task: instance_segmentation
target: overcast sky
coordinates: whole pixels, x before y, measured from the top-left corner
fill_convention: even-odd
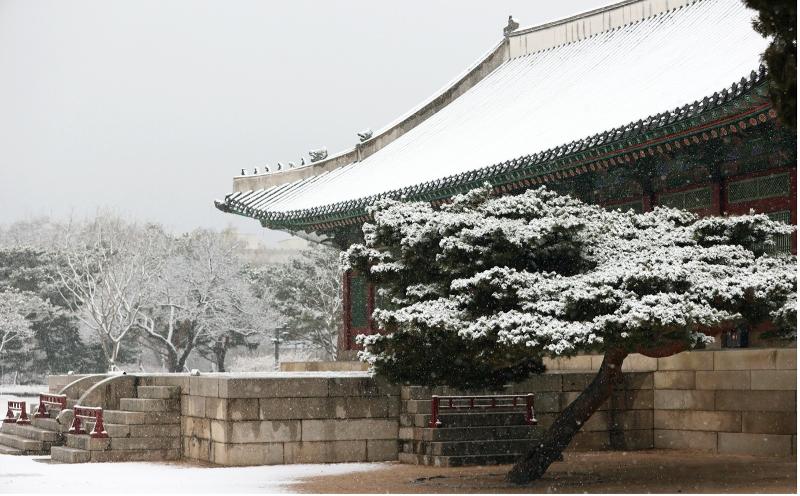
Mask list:
[[[324,145],[333,153],[356,143],[356,132],[369,127],[377,130],[438,90],[499,41],[508,15],[513,14],[523,26],[540,24],[613,2],[609,0],[376,1],[106,0],[0,0],[0,224],[45,215],[58,217],[91,215],[100,206],[143,220],[158,221],[177,231],[232,225],[245,232],[262,233],[270,241],[284,236],[261,229],[257,222],[218,212],[211,201],[230,192],[232,178],[240,169],[298,159],[310,149]]]

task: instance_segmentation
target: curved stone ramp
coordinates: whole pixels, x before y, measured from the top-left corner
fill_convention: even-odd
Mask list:
[[[51,451],[51,460],[63,463],[176,460],[180,458],[180,400],[181,390],[179,386],[162,386],[140,385],[144,381],[138,376],[127,375],[112,377],[98,383],[84,393],[78,403],[83,406],[103,407],[104,425],[108,438],[92,438],[89,434],[94,428],[94,422],[85,422],[86,434],[66,434],[66,446],[54,446]]]

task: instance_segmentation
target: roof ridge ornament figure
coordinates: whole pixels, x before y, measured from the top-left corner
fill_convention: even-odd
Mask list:
[[[515,19],[514,19],[512,15],[509,15],[508,22],[507,26],[503,28],[503,33],[505,37],[509,37],[510,34],[515,31],[519,28],[519,22]]]
[[[321,148],[312,150],[311,149],[308,153],[310,157],[312,163],[325,159],[328,155],[328,150],[324,147]]]
[[[359,139],[362,143],[368,140],[373,136],[373,130],[368,128],[366,129],[356,133]]]

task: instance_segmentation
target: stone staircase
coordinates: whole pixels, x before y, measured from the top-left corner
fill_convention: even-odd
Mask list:
[[[61,410],[57,408],[48,408],[49,417],[34,418],[35,409],[33,407],[28,415],[31,421],[31,425],[22,425],[14,423],[0,423],[0,454],[21,455],[48,455],[52,447],[64,444],[65,440],[64,434],[69,427],[69,423],[64,420],[64,415],[59,422],[58,416]]]
[[[105,410],[102,415],[108,438],[93,438],[88,434],[94,427],[94,422],[85,422],[84,427],[87,434],[66,434],[66,446],[53,446],[50,452],[52,461],[64,463],[127,461],[147,461],[176,460],[180,458],[180,386],[138,386],[136,390],[137,398],[120,398],[118,410]]]
[[[438,415],[442,426],[435,428],[428,427],[431,417],[429,413],[408,414],[401,416],[401,423],[404,427],[405,434],[401,434],[401,450],[398,460],[405,463],[446,467],[472,465],[488,465],[512,463],[529,448],[542,433],[543,427],[526,425],[524,412],[517,410],[504,411],[500,409],[489,412],[483,411],[469,411],[462,413],[445,413]],[[431,401],[415,401],[421,409]]]

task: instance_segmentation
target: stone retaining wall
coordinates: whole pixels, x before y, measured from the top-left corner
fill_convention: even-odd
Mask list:
[[[623,364],[624,380],[612,397],[589,420],[572,442],[570,449],[580,450],[665,448],[699,450],[722,453],[779,456],[796,456],[796,349],[780,348],[684,352],[670,357],[656,359],[633,354]],[[584,355],[566,359],[547,360],[548,373],[504,389],[505,394],[535,392],[535,412],[541,427],[548,427],[559,412],[575,399],[593,377],[602,360],[602,355]],[[401,391],[400,439],[406,441],[421,438],[425,414],[430,413],[430,394],[457,395],[465,392],[444,388],[404,387]]]
[[[365,372],[299,372],[255,374],[206,374],[190,377],[185,374],[136,374],[140,386],[176,385],[181,387],[181,443],[183,457],[223,465],[237,465],[377,461],[397,460],[400,445],[419,438],[430,409],[430,394],[462,394],[447,388],[396,387],[370,377]],[[612,397],[583,427],[569,448],[578,450],[671,448],[704,450],[712,452],[780,456],[796,455],[796,352],[795,348],[694,351],[657,359],[632,354],[623,364],[624,380]],[[549,372],[504,389],[506,393],[535,393],[535,409],[540,429],[549,426],[555,418],[590,382],[603,357],[588,355],[548,361]],[[76,376],[50,376],[51,393],[74,380]]]
[[[611,400],[603,404],[575,437],[569,449],[579,450],[624,449],[628,450],[653,448],[653,373],[627,372],[622,383],[618,386]],[[569,405],[595,376],[594,372],[564,371],[554,371],[505,388],[501,392],[481,391],[462,391],[446,388],[402,387],[401,392],[400,440],[407,441],[422,439],[431,408],[430,394],[447,395],[486,394],[513,394],[534,393],[534,409],[538,424],[536,429],[548,428],[560,412]]]
[[[658,360],[658,370],[654,371],[654,444],[656,448],[694,449],[714,452],[776,456],[790,456],[796,453],[796,349],[744,349],[707,352],[686,353]]]
[[[321,373],[317,375],[270,374],[266,375],[208,375],[189,378],[182,399],[182,419],[183,457],[223,465],[246,465],[381,461],[396,460],[398,453],[399,392],[397,388],[377,381],[362,373],[343,376]]]
[[[765,348],[761,349],[733,349],[687,352],[664,358],[651,358],[633,354],[624,361],[623,370],[652,373],[653,378],[653,447],[658,448],[693,449],[713,452],[777,456],[796,455],[797,365],[797,350],[793,348]],[[547,361],[548,370],[563,372],[598,368],[603,358],[599,355],[584,355],[572,358]]]

